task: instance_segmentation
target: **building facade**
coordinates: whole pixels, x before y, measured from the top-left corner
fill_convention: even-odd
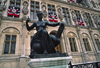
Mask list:
[[[100,27],[100,1],[98,0],[84,0],[81,2],[79,2],[75,0],[75,2],[71,0],[0,0],[0,68],[29,68],[27,64],[27,62],[31,59],[29,58],[30,52],[30,44],[31,38],[35,33],[36,32],[35,27],[33,30],[29,31],[27,31],[26,26],[26,20],[28,17],[32,20],[29,22],[29,26],[30,25],[36,21],[38,20],[36,14],[38,11],[42,11],[43,13],[43,20],[45,20],[49,21],[49,14],[50,12],[54,12],[57,16],[58,23],[59,22],[61,22],[65,24],[65,26],[64,30],[60,39],[60,43],[56,49],[63,53],[67,53],[70,56],[72,56],[72,60],[71,62],[73,66],[71,67],[76,68],[78,68],[80,64],[81,66],[81,68],[89,68],[93,68],[91,67],[96,68],[97,65],[98,67],[99,68],[100,68]],[[47,29],[48,33],[51,34],[56,34],[57,30],[58,30],[59,26],[55,27],[52,27],[48,26]],[[89,65],[85,65],[87,64],[91,64]],[[17,8],[12,8],[15,7]],[[51,23],[53,23],[52,21]]]

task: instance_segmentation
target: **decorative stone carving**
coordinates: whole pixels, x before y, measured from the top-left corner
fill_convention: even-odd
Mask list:
[[[6,4],[7,0],[0,0],[1,4],[0,5],[0,11],[4,10],[6,8]]]
[[[95,24],[98,26],[100,26],[100,17],[98,15],[94,15],[94,13],[92,16]]]
[[[14,33],[19,34],[20,32],[16,29],[12,27],[10,27],[5,29],[1,32],[6,33]]]
[[[63,14],[61,8],[59,8],[57,9],[58,13],[58,16],[61,22],[63,19]]]
[[[87,17],[85,13],[81,14],[83,15],[83,18],[86,23],[88,22],[88,21]]]
[[[44,2],[41,3],[42,7],[41,5],[43,16],[44,20],[46,20],[47,14],[47,9],[46,11],[47,7],[46,9],[46,3]]]
[[[87,7],[87,6],[90,7],[89,1],[88,0],[84,0],[79,4],[81,4]]]
[[[25,15],[28,13],[28,3],[29,2],[25,1],[24,0],[23,5],[22,13]]]
[[[42,5],[42,9],[44,20],[47,16],[46,6],[44,5]]]
[[[73,21],[77,21],[77,17],[74,11],[71,12]]]

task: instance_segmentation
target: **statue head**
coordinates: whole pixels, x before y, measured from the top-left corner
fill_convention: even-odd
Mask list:
[[[38,19],[41,20],[42,20],[43,14],[41,11],[38,11],[37,14]]]

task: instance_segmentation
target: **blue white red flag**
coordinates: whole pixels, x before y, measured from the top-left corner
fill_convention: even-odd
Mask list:
[[[54,12],[50,12],[52,13],[49,13],[49,21],[52,22],[58,22],[57,16]]]
[[[75,0],[71,0],[69,1],[76,2],[76,0]]]
[[[20,13],[20,9],[15,7],[9,7],[8,12],[8,16],[10,16],[19,17]]]
[[[83,25],[84,27],[84,23],[82,19],[83,18],[78,18],[78,23],[79,25]]]

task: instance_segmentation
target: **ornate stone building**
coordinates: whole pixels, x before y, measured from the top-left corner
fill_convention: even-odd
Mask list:
[[[0,0],[0,68],[29,68],[27,64],[27,62],[31,59],[28,57],[30,53],[30,46],[31,36],[33,36],[36,31],[35,28],[32,30],[28,32],[25,25],[28,15],[31,20],[30,25],[34,22],[37,21],[37,17],[36,14],[38,11],[42,11],[43,13],[43,20],[49,20],[49,14],[50,12],[54,12],[57,14],[58,22],[62,22],[65,24],[65,28],[61,37],[60,42],[60,43],[56,49],[57,50],[61,51],[62,53],[66,53],[70,56],[72,56],[72,60],[71,62],[73,66],[71,67],[76,68],[80,67],[83,68],[96,68],[97,65],[98,67],[99,68],[100,68],[100,27],[100,1],[98,0],[83,0],[83,1],[79,3],[76,1],[77,2],[73,2],[69,0]],[[18,17],[14,16],[10,16],[8,15],[9,11],[9,7],[16,7],[21,10],[18,11],[20,12]],[[48,33],[50,34],[54,34],[57,32],[58,28],[58,26],[56,27],[52,27],[48,26],[47,29]],[[79,24],[79,19],[80,17],[82,22],[83,20],[83,25]],[[17,10],[18,9],[14,10],[17,11]]]

